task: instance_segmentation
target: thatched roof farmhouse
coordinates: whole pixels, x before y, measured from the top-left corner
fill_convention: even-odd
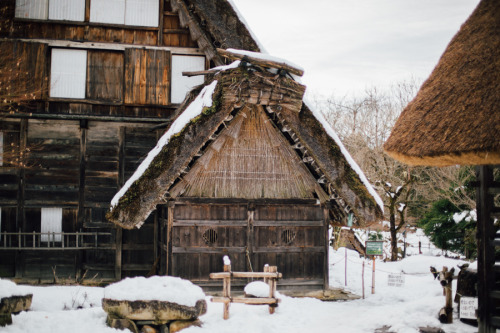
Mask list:
[[[497,256],[500,238],[496,221],[500,218],[500,207],[495,205],[495,200],[500,192],[500,182],[494,177],[498,172],[500,161],[500,0],[482,0],[448,46],[431,75],[421,88],[416,97],[404,110],[384,147],[387,153],[400,161],[413,165],[443,166],[452,165],[477,165],[476,198],[477,202],[478,280],[477,288],[479,305],[478,313],[479,333],[496,332],[500,325],[500,310],[497,299],[500,294],[498,273],[500,269]]]

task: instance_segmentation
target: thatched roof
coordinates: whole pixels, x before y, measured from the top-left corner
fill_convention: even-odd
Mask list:
[[[257,43],[253,38],[250,32],[233,7],[227,0],[186,0],[195,15],[199,18],[201,23],[209,32],[215,42],[215,46],[224,49],[232,48],[253,51],[257,52],[261,51]]]
[[[257,52],[263,51],[245,23],[231,3],[227,0],[169,0],[173,10],[178,13],[181,25],[189,28],[191,37],[197,44],[200,50],[204,52],[209,60],[213,61],[218,66],[225,64],[223,58],[219,56],[216,50],[218,48],[232,48]]]
[[[476,9],[451,41],[431,75],[421,88],[415,99],[404,109],[384,147],[387,153],[393,157],[408,164],[441,166],[457,164],[467,165],[490,164],[500,164],[500,0],[482,0]]]
[[[209,76],[203,86],[196,88],[180,107],[181,112],[178,120],[186,114],[191,114],[194,104],[201,108],[200,113],[192,113],[192,119],[184,119],[181,126],[174,122],[167,136],[161,139],[162,143],[157,146],[155,155],[135,178],[127,184],[114,200],[111,210],[107,216],[109,220],[124,228],[140,227],[150,213],[161,203],[184,194],[175,188],[191,170],[195,170],[197,161],[210,151],[212,145],[217,144],[217,139],[239,119],[238,114],[249,107],[253,108],[257,107],[272,127],[283,139],[278,141],[286,142],[292,149],[287,149],[296,155],[296,160],[303,164],[301,168],[307,172],[315,184],[317,193],[326,193],[326,198],[318,194],[318,199],[331,205],[331,212],[334,217],[344,220],[346,215],[352,212],[358,225],[365,225],[379,220],[382,216],[380,205],[363,181],[361,176],[343,150],[324,126],[327,126],[301,101],[306,88],[286,75],[275,74],[261,67],[242,62],[239,67],[222,70]],[[213,99],[212,103],[200,104],[209,97]],[[218,151],[222,148],[218,147],[211,150]],[[176,126],[180,127],[176,130],[171,129]]]

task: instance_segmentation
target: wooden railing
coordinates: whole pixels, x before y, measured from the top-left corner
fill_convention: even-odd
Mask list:
[[[264,268],[264,272],[231,272],[231,265],[224,265],[224,272],[214,273],[209,274],[211,279],[223,279],[223,297],[212,297],[211,301],[213,302],[224,303],[223,317],[226,321],[229,317],[229,307],[230,303],[241,303],[255,305],[269,305],[269,309],[270,315],[274,313],[276,308],[281,301],[280,299],[276,298],[276,292],[277,280],[282,277],[282,274],[277,272],[277,266],[269,266],[267,264]],[[231,278],[263,278],[269,285],[269,297],[243,297],[231,298]]]
[[[114,249],[115,247],[112,241],[112,233],[106,232],[51,232],[47,233],[37,232],[25,232],[20,231],[16,232],[0,232],[0,250],[74,250],[97,249]]]

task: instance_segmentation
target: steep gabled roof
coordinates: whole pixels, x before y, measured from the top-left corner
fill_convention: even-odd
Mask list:
[[[436,67],[415,98],[403,111],[384,147],[386,152],[393,157],[408,164],[441,166],[457,164],[469,165],[478,164],[500,164],[500,0],[482,0],[476,9],[449,44]]]
[[[218,66],[223,65],[225,60],[216,53],[216,48],[231,48],[259,52],[263,51],[256,38],[254,38],[251,31],[230,0],[169,0],[173,10],[178,13],[181,25],[189,28],[191,38],[197,43],[199,48],[205,53],[209,60],[213,61]]]
[[[306,88],[283,73],[277,74],[277,70],[270,70],[242,61],[215,72],[207,78],[206,84],[195,89],[192,94],[180,107],[181,111],[179,116],[135,174],[113,199],[112,208],[108,215],[108,219],[125,228],[139,227],[158,204],[169,198],[171,189],[179,182],[198,158],[206,153],[207,148],[234,119],[245,106],[258,106],[265,110],[268,118],[287,140],[316,181],[333,204],[332,211],[339,220],[352,212],[358,225],[374,222],[382,217],[381,201],[357,166],[350,157],[324,120],[301,102]]]

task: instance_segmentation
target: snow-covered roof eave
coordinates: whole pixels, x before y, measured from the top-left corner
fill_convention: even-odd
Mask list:
[[[116,193],[111,202],[111,210],[118,205],[120,200],[130,188],[134,182],[138,180],[148,168],[154,159],[169,142],[171,137],[182,131],[182,130],[190,121],[198,116],[202,113],[203,109],[212,106],[212,96],[219,81],[215,80],[212,83],[204,87],[193,102],[184,110],[172,124],[169,129],[159,140],[156,146],[149,152],[147,156],[139,166],[131,177],[127,181],[121,189]]]
[[[347,150],[340,139],[336,133],[330,125],[326,120],[320,111],[316,110],[308,100],[304,97],[304,104],[309,108],[316,119],[320,122],[323,127],[325,131],[334,141],[339,147],[342,153],[346,159],[352,169],[356,172],[363,184],[367,189],[369,193],[373,198],[379,207],[382,213],[384,210],[384,205],[383,201],[371,184],[368,180],[366,176]]]

